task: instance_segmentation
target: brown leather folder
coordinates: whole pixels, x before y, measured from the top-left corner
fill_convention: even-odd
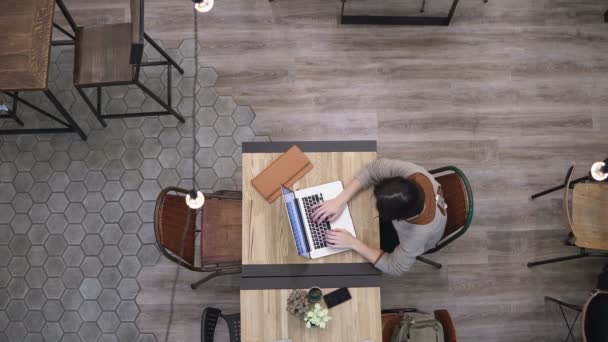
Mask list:
[[[285,153],[275,160],[263,171],[252,180],[252,184],[257,191],[270,203],[274,202],[281,194],[281,184],[290,187],[312,169],[313,165],[303,152],[295,145],[292,145]]]

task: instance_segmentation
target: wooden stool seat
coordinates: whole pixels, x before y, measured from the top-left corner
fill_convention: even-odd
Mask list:
[[[87,27],[79,27],[76,33],[75,68],[74,75],[74,84],[82,86],[87,85],[123,82],[132,82],[134,78],[134,68],[130,63],[131,47],[132,23],[120,23],[116,24]]]
[[[202,264],[216,264],[240,262],[242,253],[241,249],[242,223],[241,201],[237,200],[208,198],[205,203],[202,212],[201,218],[202,222],[201,243],[201,260]]]

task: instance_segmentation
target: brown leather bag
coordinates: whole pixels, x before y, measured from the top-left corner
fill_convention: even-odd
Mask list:
[[[252,180],[252,184],[257,191],[270,203],[274,202],[281,194],[281,185],[291,187],[294,183],[300,179],[309,171],[313,168],[313,165],[303,152],[294,144],[285,153],[275,160],[263,171]]]

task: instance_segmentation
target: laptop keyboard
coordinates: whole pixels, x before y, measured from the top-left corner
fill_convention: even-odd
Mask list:
[[[325,232],[331,229],[329,222],[325,221],[318,224],[311,219],[313,213],[312,211],[312,207],[317,204],[323,202],[323,197],[321,193],[301,198],[302,203],[305,210],[306,215],[306,219],[310,228],[310,231],[314,245],[314,249],[318,249],[322,248],[327,247],[325,236]]]

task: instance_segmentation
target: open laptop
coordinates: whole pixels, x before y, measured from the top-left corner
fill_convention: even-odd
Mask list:
[[[313,213],[311,208],[316,204],[337,197],[343,189],[342,181],[336,181],[329,183],[320,185],[295,191],[290,190],[284,186],[281,186],[282,190],[283,198],[287,211],[297,250],[299,255],[307,258],[314,259],[342,252],[347,250],[329,247],[325,240],[325,232],[333,228],[341,228],[346,230],[356,237],[354,227],[348,206],[346,206],[343,212],[337,219],[332,222],[323,222],[318,224],[311,219]]]

